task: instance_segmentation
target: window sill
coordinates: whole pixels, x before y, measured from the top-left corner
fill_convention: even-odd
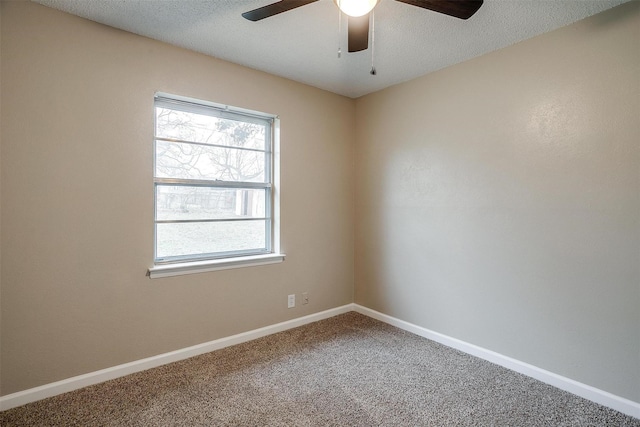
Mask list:
[[[271,264],[283,262],[285,258],[285,254],[268,254],[266,255],[261,255],[231,258],[213,260],[156,265],[148,269],[148,274],[151,279],[174,276],[199,273],[221,270]]]

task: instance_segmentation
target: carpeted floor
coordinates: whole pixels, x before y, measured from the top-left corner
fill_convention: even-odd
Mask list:
[[[640,426],[639,420],[588,401],[540,382],[353,312],[274,335],[68,393],[0,413],[0,426],[363,426]]]

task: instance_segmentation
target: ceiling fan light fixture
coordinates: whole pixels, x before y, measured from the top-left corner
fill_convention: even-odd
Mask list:
[[[334,0],[342,12],[352,17],[359,17],[364,15],[370,12],[375,7],[379,0]]]

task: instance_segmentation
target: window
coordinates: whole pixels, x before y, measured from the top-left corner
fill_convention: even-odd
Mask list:
[[[188,263],[197,261],[252,259],[277,252],[274,211],[274,126],[277,119],[273,116],[165,94],[157,94],[155,99],[154,176],[155,204],[155,264]]]

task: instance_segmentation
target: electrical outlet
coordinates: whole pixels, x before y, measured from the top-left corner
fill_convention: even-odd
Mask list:
[[[309,301],[308,292],[303,292],[302,295],[302,304],[308,304]]]
[[[290,294],[292,295],[288,295],[288,308],[292,308],[295,307],[295,294]]]

